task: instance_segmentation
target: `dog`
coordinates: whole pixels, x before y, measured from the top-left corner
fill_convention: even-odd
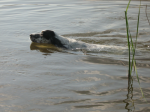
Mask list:
[[[85,50],[91,51],[95,50],[102,51],[109,51],[107,50],[111,51],[113,50],[115,51],[117,49],[122,49],[120,48],[124,49],[125,48],[118,46],[120,47],[116,46],[109,46],[105,45],[89,44],[84,42],[78,41],[74,39],[67,38],[59,35],[55,32],[51,30],[45,30],[43,31],[39,34],[30,34],[30,38],[32,42],[36,43],[40,43],[53,44],[54,46],[66,49],[76,50],[80,49],[79,50],[87,49]]]
[[[33,42],[37,43],[41,43],[52,44],[58,47],[60,47],[66,49],[78,49],[82,48],[83,49],[87,47],[86,43],[77,41],[73,39],[70,39],[59,35],[53,31],[51,30],[45,30],[43,31],[39,34],[31,34],[30,36],[30,40]]]

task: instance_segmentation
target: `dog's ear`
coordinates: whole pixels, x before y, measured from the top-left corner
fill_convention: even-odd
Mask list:
[[[48,40],[53,40],[54,37],[55,39],[55,35],[54,31],[48,30],[44,30],[46,31],[42,31],[41,34],[42,36]]]
[[[44,30],[46,31],[42,31],[41,35],[48,40],[50,40],[50,43],[56,46],[65,48],[67,47],[64,47],[60,40],[55,37],[55,35],[54,31],[48,30]]]

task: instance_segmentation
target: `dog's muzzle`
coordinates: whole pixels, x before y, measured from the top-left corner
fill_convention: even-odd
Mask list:
[[[30,36],[31,41],[34,42],[35,42],[35,38],[32,33]]]
[[[41,37],[41,35],[39,34],[30,34],[30,38],[32,42],[36,42],[37,39]]]

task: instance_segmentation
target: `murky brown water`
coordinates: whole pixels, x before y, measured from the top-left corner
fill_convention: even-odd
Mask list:
[[[147,102],[142,99],[138,83],[137,84],[136,74],[132,81],[128,87],[127,73],[128,69],[128,52],[97,52],[93,51],[89,52],[85,51],[77,51],[63,50],[52,45],[30,43],[29,36],[33,32],[38,33],[45,29],[49,29],[53,30],[59,34],[64,36],[89,43],[127,47],[124,14],[128,1],[121,1],[79,0],[41,0],[34,1],[26,0],[0,0],[0,30],[1,34],[0,39],[0,109],[1,112],[127,112],[131,111],[140,112],[150,112],[150,74],[150,27],[146,16],[145,9],[147,3],[147,15],[150,20],[150,1],[142,1],[139,32],[138,45],[136,57],[141,86],[145,95]],[[134,36],[136,32],[136,26],[139,1],[132,1],[128,14],[131,31]]]

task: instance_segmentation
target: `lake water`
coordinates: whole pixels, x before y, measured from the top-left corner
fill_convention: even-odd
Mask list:
[[[78,51],[64,50],[51,45],[30,43],[29,35],[32,33],[40,33],[41,31],[46,29],[53,30],[59,34],[69,38],[71,38],[91,44],[97,44],[110,46],[127,47],[126,30],[124,12],[129,1],[115,1],[87,0],[38,0],[34,1],[28,0],[0,0],[0,48],[0,111],[3,112],[130,112],[146,112],[150,111],[150,26],[148,22],[150,18],[150,1],[142,1],[138,42],[136,56],[137,64],[137,68],[140,80],[140,85],[142,88],[147,101],[141,98],[141,94],[135,74],[132,82],[128,86],[128,80],[127,76],[128,72],[128,55],[127,51],[114,51]],[[138,8],[139,6],[139,1],[132,1],[128,11],[130,30],[133,36],[135,36],[136,30]],[[145,13],[146,6],[147,4],[147,13]]]

